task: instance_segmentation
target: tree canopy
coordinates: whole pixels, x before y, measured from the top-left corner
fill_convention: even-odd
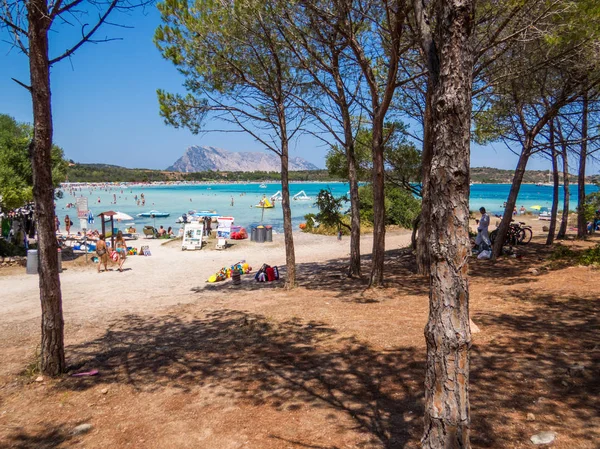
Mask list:
[[[31,125],[17,122],[14,118],[6,114],[0,114],[0,206],[4,209],[12,209],[17,208],[33,200],[33,175],[29,151],[33,130]],[[63,157],[63,150],[55,144],[52,148],[52,177],[56,186],[65,179],[67,164]]]

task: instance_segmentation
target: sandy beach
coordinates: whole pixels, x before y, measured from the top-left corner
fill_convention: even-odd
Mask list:
[[[123,274],[117,271],[117,265],[110,263],[108,272],[97,273],[95,264],[84,265],[82,254],[77,262],[64,262],[61,280],[65,321],[72,323],[85,320],[104,318],[113,314],[147,312],[174,304],[184,304],[197,300],[199,292],[207,285],[206,280],[222,267],[244,260],[256,271],[264,263],[281,268],[283,276],[285,272],[285,250],[282,234],[275,234],[271,243],[257,243],[246,240],[229,240],[227,250],[215,250],[216,240],[212,237],[201,251],[181,251],[181,241],[140,238],[136,240],[128,241],[128,245],[139,248],[143,245],[150,246],[151,256],[129,256],[125,262]],[[0,271],[0,322],[4,324],[37,320],[40,314],[38,276],[27,275],[24,268]],[[321,262],[335,258],[349,257],[349,238],[345,237],[340,242],[334,237],[308,234],[297,232],[294,236],[297,264]],[[386,244],[389,249],[396,249],[410,244],[410,232],[389,233]],[[370,234],[363,236],[361,243],[362,250],[371,252],[372,240]],[[251,274],[243,277],[244,282],[254,282]]]
[[[276,235],[272,243],[239,242],[223,251],[214,250],[215,239],[200,251],[182,252],[177,242],[140,239],[133,246],[150,245],[152,256],[129,256],[123,273],[114,270],[98,274],[94,264],[86,266],[80,261],[66,262],[61,277],[65,323],[65,350],[70,373],[98,370],[96,377],[48,379],[33,371],[30,364],[39,343],[39,297],[37,277],[15,267],[0,271],[0,448],[61,448],[227,449],[236,448],[269,449],[312,447],[378,449],[391,448],[418,449],[422,428],[425,345],[423,332],[428,312],[428,281],[414,273],[414,258],[409,250],[410,232],[394,230],[386,235],[386,289],[367,290],[366,280],[350,280],[343,274],[348,258],[348,239],[295,233],[299,288],[289,291],[279,288],[283,283],[259,284],[247,275],[239,288],[228,281],[209,285],[205,280],[222,266],[244,259],[256,269],[263,263],[284,267],[283,235]],[[470,264],[470,313],[480,332],[474,333],[471,355],[472,448],[529,448],[529,436],[541,431],[555,431],[558,436],[553,446],[558,449],[595,449],[600,438],[597,404],[599,361],[597,339],[600,280],[597,268],[549,264],[542,222],[525,217],[534,227],[534,241],[518,250],[522,257],[492,261],[474,259]],[[371,235],[364,235],[361,242],[364,274],[370,269]],[[583,244],[569,239],[563,243],[574,249],[596,244],[597,237]],[[85,433],[74,430],[85,423]]]

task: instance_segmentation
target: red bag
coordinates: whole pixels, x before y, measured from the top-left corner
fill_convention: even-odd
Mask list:
[[[275,272],[273,268],[271,267],[270,267],[266,269],[266,272],[267,280],[270,282],[275,280]]]

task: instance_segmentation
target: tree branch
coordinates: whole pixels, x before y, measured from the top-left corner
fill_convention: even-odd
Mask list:
[[[75,45],[61,55],[49,61],[50,66],[57,62],[70,56],[71,55],[86,42],[90,41],[90,39],[103,23],[116,6],[119,0],[112,0],[109,6],[92,29],[87,34],[83,34],[83,27],[82,31],[83,38]],[[66,6],[63,9],[67,8],[68,6],[73,7],[75,3],[82,0],[74,0],[76,1]]]

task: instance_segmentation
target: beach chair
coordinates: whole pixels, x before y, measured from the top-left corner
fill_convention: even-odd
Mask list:
[[[144,226],[143,232],[146,238],[156,238],[158,237],[158,233],[156,229],[152,226]]]
[[[227,247],[227,243],[226,239],[222,238],[219,238],[216,245],[215,249],[220,250],[224,249]]]

